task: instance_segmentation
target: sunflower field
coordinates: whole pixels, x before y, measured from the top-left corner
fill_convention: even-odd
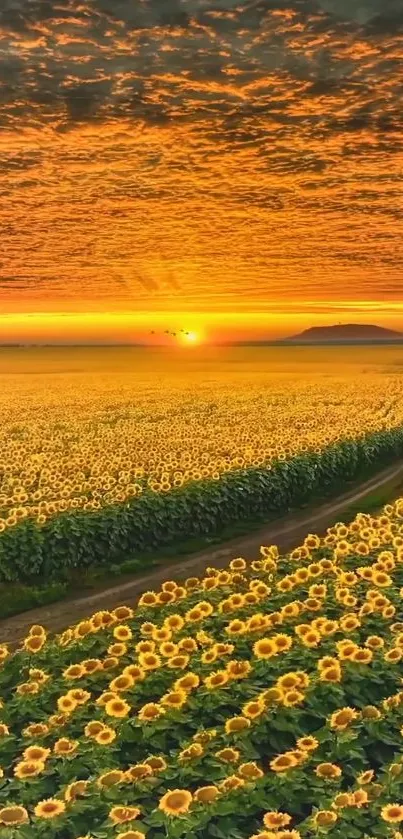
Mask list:
[[[239,839],[401,839],[403,826],[403,620],[403,497],[377,515],[360,514],[348,525],[337,523],[322,537],[309,533],[301,546],[282,557],[275,546],[262,546],[259,557],[248,564],[243,557],[234,558],[226,569],[207,568],[204,577],[163,583],[159,591],[145,591],[136,603],[97,613],[51,638],[40,624],[32,627],[16,652],[0,647],[0,839]]]
[[[344,348],[304,352],[304,348],[268,352],[233,348],[222,360],[192,357],[194,362],[168,367],[166,358],[127,352],[75,356],[72,350],[59,357],[56,352],[9,357],[7,374],[0,373],[0,583],[35,585],[43,579],[63,582],[72,571],[137,560],[137,556],[191,539],[212,538],[241,521],[249,526],[344,489],[347,480],[360,480],[403,457],[403,386],[401,377],[387,364],[392,348],[376,349],[376,364],[363,366],[364,357],[355,348]],[[365,348],[365,359],[371,356],[371,348]]]

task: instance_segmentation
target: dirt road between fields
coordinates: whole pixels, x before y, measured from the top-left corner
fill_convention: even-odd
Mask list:
[[[25,612],[0,622],[0,643],[17,644],[25,635],[32,624],[42,624],[49,632],[57,632],[101,609],[110,609],[123,604],[131,605],[144,590],[158,589],[163,581],[170,579],[182,580],[190,576],[199,576],[207,566],[225,567],[233,557],[243,556],[248,561],[258,558],[261,545],[276,544],[281,552],[286,552],[301,544],[308,532],[321,534],[343,515],[343,510],[348,511],[352,504],[361,501],[386,485],[397,488],[403,479],[403,463],[399,462],[345,493],[310,512],[293,513],[250,534],[231,540],[216,548],[212,547],[175,562],[168,560],[150,573],[135,577],[131,580],[83,597],[76,597]]]

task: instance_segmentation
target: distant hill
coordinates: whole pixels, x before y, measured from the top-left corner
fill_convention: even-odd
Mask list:
[[[312,327],[298,334],[282,340],[280,343],[376,343],[403,342],[403,333],[381,327],[375,325],[353,324],[341,324],[330,326],[316,327]]]

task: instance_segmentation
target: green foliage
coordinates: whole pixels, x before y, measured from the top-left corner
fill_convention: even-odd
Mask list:
[[[200,537],[213,539],[225,528],[247,521],[263,521],[285,513],[308,502],[335,492],[349,481],[371,473],[401,457],[403,450],[403,426],[392,430],[376,432],[358,439],[348,439],[331,445],[322,451],[306,451],[288,461],[275,461],[269,466],[236,470],[223,474],[219,481],[201,480],[163,494],[146,491],[144,495],[124,504],[107,507],[95,512],[76,511],[59,514],[40,526],[28,519],[4,532],[0,538],[0,582],[34,584],[39,581],[68,580],[72,572],[98,567],[125,566],[129,571],[138,554],[170,547],[178,542]]]

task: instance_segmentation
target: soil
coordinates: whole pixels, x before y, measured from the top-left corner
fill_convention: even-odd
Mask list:
[[[233,539],[217,548],[212,547],[186,557],[182,557],[180,561],[163,563],[159,568],[141,576],[137,575],[132,579],[83,597],[77,597],[34,609],[12,617],[0,622],[0,643],[16,644],[23,639],[32,624],[41,624],[50,632],[58,632],[100,609],[110,609],[123,604],[131,605],[144,590],[157,589],[167,579],[183,580],[187,577],[202,575],[207,566],[224,568],[232,558],[242,556],[248,561],[258,558],[261,545],[276,544],[282,554],[301,544],[308,532],[321,534],[336,521],[336,517],[348,511],[351,505],[363,500],[387,484],[392,487],[400,484],[403,476],[403,463],[399,462],[333,500],[322,505],[310,512],[293,513],[277,522],[273,522],[252,534]]]

